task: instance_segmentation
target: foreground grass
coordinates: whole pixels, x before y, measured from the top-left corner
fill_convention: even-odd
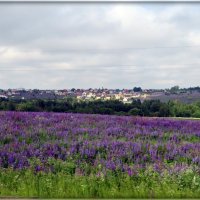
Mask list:
[[[11,169],[0,170],[0,196],[3,197],[9,196],[22,197],[56,198],[196,198],[200,197],[200,176],[191,171],[185,172],[179,175],[159,174],[152,171],[144,172],[140,174],[132,176],[125,175],[121,173],[117,174],[111,173],[104,177],[101,173],[98,177],[93,175],[85,176],[73,176],[63,172],[57,173],[56,174],[39,172],[40,173],[34,173],[30,170],[18,171],[14,171]]]
[[[176,119],[185,120],[200,120],[200,118],[190,117],[165,117],[168,118]]]

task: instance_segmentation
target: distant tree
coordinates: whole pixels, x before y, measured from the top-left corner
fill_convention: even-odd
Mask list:
[[[185,104],[179,102],[175,104],[175,116],[180,117],[191,117],[192,113],[192,110],[189,108],[191,107],[189,107]]]
[[[135,92],[142,92],[142,91],[141,87],[134,87],[133,90]]]
[[[173,93],[177,93],[179,90],[179,86],[178,85],[176,86],[171,87],[170,91]]]
[[[140,108],[141,106],[141,100],[139,99],[133,99],[133,100],[131,104],[132,107]]]
[[[37,106],[42,109],[46,108],[45,107],[45,101],[40,99],[36,101],[36,106]]]
[[[153,112],[158,112],[160,110],[161,104],[160,100],[154,100],[150,101],[151,106],[150,104],[150,111]]]
[[[16,109],[16,105],[12,102],[9,102],[7,108],[8,106],[8,110],[13,111],[17,110]]]
[[[170,116],[170,110],[168,104],[164,104],[164,103],[160,106],[159,111],[159,117],[166,117]]]
[[[129,112],[130,115],[137,116],[141,114],[141,110],[138,108],[132,108],[133,109],[129,110],[128,114]]]
[[[40,93],[40,90],[38,89],[33,89],[33,93],[38,94]]]
[[[177,101],[170,101],[166,103],[162,102],[159,100],[145,100],[142,102],[139,100],[133,100],[133,102],[129,104],[125,104],[118,100],[112,100],[102,101],[104,100],[84,101],[79,102],[74,98],[69,98],[58,100],[37,100],[7,99],[0,99],[0,110],[5,110],[28,111],[40,111],[67,112],[80,113],[103,114],[128,115],[133,115],[133,116],[137,115],[144,116],[175,117],[195,117],[200,118],[200,101],[194,103],[188,104]]]
[[[21,111],[37,111],[36,107],[33,107],[35,106],[31,103],[33,102],[25,102],[18,104],[16,110]]]
[[[196,110],[198,111],[194,111],[196,112],[192,114],[192,117],[199,118],[200,118],[200,110]]]

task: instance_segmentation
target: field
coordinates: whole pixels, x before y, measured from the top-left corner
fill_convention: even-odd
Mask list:
[[[151,118],[118,116],[54,113],[0,112],[0,197],[14,197],[67,198],[81,197],[88,198],[194,198],[200,197],[200,121],[196,120],[185,120],[161,118]]]
[[[158,99],[162,102],[175,101],[179,100],[177,101],[188,104],[194,103],[199,101],[200,97],[200,92],[193,92],[189,93],[185,93],[175,94],[166,95],[163,93],[164,94],[155,95],[153,94],[147,97],[147,99],[151,100],[155,100]]]

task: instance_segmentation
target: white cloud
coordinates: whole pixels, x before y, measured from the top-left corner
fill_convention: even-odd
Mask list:
[[[72,4],[68,3],[64,4],[19,4],[2,4],[0,8],[0,70],[7,68],[14,69],[17,71],[0,71],[1,88],[17,87],[36,88],[68,88],[72,87],[83,88],[95,87],[126,88],[131,88],[137,85],[147,88],[164,88],[179,84],[183,87],[199,84],[199,78],[195,75],[200,73],[199,60],[199,47],[187,48],[183,46],[193,46],[200,45],[199,4],[137,4],[133,3],[125,4]],[[184,48],[156,48],[159,47],[182,47]]]

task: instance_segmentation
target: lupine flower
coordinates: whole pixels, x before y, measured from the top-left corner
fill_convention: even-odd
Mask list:
[[[107,173],[107,171],[114,171],[118,170],[129,174],[130,176],[138,170],[147,168],[151,165],[156,172],[161,172],[167,169],[171,173],[177,173],[192,166],[199,167],[200,163],[200,121],[188,120],[180,120],[161,118],[138,117],[95,115],[63,113],[57,113],[11,112],[0,112],[0,168],[13,168],[16,170],[26,169],[35,166],[35,171],[54,171],[63,167],[61,163],[69,163],[73,161],[76,165],[76,170],[81,169],[81,173],[84,173],[84,169],[88,173]],[[39,160],[39,165],[32,165],[32,160]],[[170,163],[172,167],[168,169],[166,163]],[[54,161],[49,163],[49,158]],[[55,162],[59,165],[55,167]]]

